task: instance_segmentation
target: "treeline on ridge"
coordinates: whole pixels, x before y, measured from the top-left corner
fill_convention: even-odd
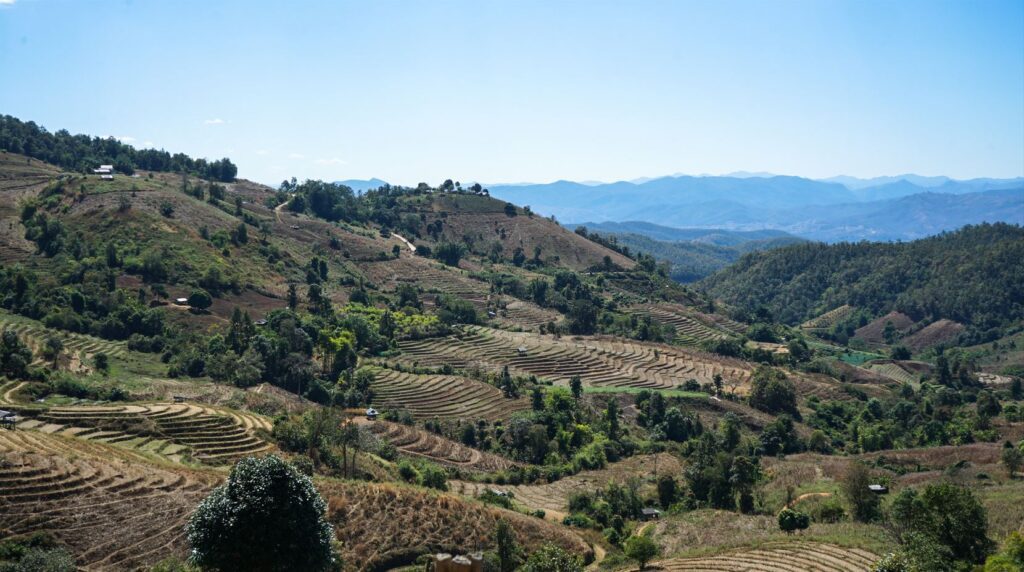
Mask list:
[[[779,321],[793,325],[845,304],[879,315],[895,309],[917,320],[949,319],[966,324],[983,337],[1024,317],[1024,228],[1017,225],[998,223],[966,226],[959,230],[907,243],[806,243],[773,250],[748,254],[731,266],[700,283],[712,295],[747,312],[765,308]]]
[[[164,150],[148,149],[136,149],[113,138],[92,137],[84,134],[73,135],[64,129],[51,133],[34,122],[25,122],[8,115],[1,115],[0,120],[0,150],[21,154],[53,164],[65,169],[88,173],[102,164],[112,164],[116,171],[130,175],[137,169],[162,172],[179,172],[190,173],[203,178],[223,182],[233,181],[237,174],[237,167],[228,158],[212,161],[201,158],[195,159],[183,153],[172,154]]]

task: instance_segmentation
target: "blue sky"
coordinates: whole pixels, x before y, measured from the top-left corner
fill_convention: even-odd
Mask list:
[[[233,158],[243,177],[274,184],[287,177],[337,179],[378,177],[405,185],[448,178],[494,182],[627,179],[676,173],[724,173],[741,170],[823,177],[838,175],[944,174],[959,178],[1024,176],[1024,1],[862,1],[669,1],[653,2],[449,1],[285,2],[0,0],[0,112],[36,121],[50,129],[121,137],[137,145],[153,145],[198,156]]]

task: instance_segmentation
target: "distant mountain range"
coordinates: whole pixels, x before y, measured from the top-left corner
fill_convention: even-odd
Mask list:
[[[334,181],[335,184],[339,184],[347,186],[355,191],[359,193],[375,189],[388,184],[387,182],[377,178],[372,178],[367,180],[357,179],[353,179]]]
[[[749,252],[771,249],[807,241],[800,238],[778,230],[734,231],[715,229],[679,229],[642,222],[631,221],[623,223],[610,222],[575,225],[565,225],[573,229],[582,226],[605,237],[614,237],[618,244],[627,247],[632,251],[639,252],[653,256],[660,262],[668,262],[670,266],[670,276],[680,282],[693,282],[704,278],[738,260],[740,256]]]
[[[811,239],[828,241],[863,240],[910,240],[980,222],[1024,223],[1024,179],[978,179],[963,182],[942,177],[920,177],[915,175],[867,180],[844,177],[836,181],[821,181],[791,176],[754,176],[698,177],[687,176],[665,177],[640,183],[626,182],[592,185],[566,181],[535,185],[490,186],[491,195],[517,204],[528,205],[536,212],[563,220],[604,222],[643,221],[671,227],[721,228],[731,230],[780,230]]]

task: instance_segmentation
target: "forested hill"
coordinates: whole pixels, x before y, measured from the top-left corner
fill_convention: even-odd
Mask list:
[[[81,134],[73,135],[64,129],[51,133],[41,126],[31,121],[26,122],[9,115],[0,115],[0,150],[24,155],[47,162],[67,170],[88,173],[102,164],[113,165],[116,171],[130,175],[137,169],[161,172],[177,172],[193,174],[203,178],[224,182],[232,182],[237,174],[237,167],[227,158],[211,161],[201,158],[195,159],[183,153],[172,154],[161,149],[136,149],[111,137],[103,138]]]
[[[836,244],[808,243],[748,254],[733,265],[704,280],[701,285],[715,297],[749,311],[764,306],[780,321],[797,324],[830,309],[846,304],[880,315],[891,310],[904,312],[916,320],[948,318],[982,330],[1004,326],[1024,318],[1024,227],[999,223],[963,227],[957,231],[907,243],[844,243]]]

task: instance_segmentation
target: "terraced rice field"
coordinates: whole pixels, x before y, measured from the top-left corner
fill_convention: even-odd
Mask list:
[[[629,309],[631,313],[644,316],[649,316],[656,321],[672,326],[676,333],[676,342],[695,345],[708,340],[722,339],[741,334],[746,330],[745,326],[724,316],[703,313],[691,308],[678,304],[663,302],[657,303],[640,304]]]
[[[847,305],[843,305],[818,316],[801,324],[801,328],[807,330],[826,330],[850,314],[855,309],[851,306]]]
[[[465,500],[454,495],[437,493],[418,488],[383,484],[361,484],[324,481],[317,484],[328,504],[328,520],[344,523],[336,528],[336,535],[342,543],[342,555],[346,563],[352,563],[360,570],[396,569],[399,565],[412,564],[420,554],[444,552],[463,554],[493,546],[493,533],[498,519],[506,519],[510,524],[518,544],[528,552],[550,542],[577,554],[588,555],[592,551],[583,540],[569,529],[537,518]]]
[[[426,459],[441,465],[479,472],[491,472],[511,468],[515,463],[502,457],[477,450],[418,428],[380,420],[371,422],[357,418],[358,423],[368,426],[373,433],[392,444],[404,455]]]
[[[0,431],[0,529],[15,534],[45,530],[55,535],[73,554],[81,568],[91,570],[126,570],[149,565],[172,554],[184,557],[187,547],[183,525],[195,505],[219,480],[219,476],[180,468],[168,468],[125,457],[121,449],[97,443],[27,431]]]
[[[897,364],[892,362],[884,362],[882,363],[870,363],[862,366],[871,371],[877,373],[887,378],[900,383],[916,383],[920,381],[920,376],[901,367]]]
[[[497,371],[505,366],[516,372],[564,384],[574,375],[579,375],[587,386],[664,389],[677,388],[690,379],[709,384],[717,373],[724,378],[738,380],[741,387],[749,382],[751,367],[743,361],[676,347],[602,338],[558,338],[530,333],[516,333],[481,327],[467,327],[462,335],[401,342],[402,359],[412,364],[436,367],[447,364],[460,369],[475,366]],[[525,355],[520,355],[519,348],[525,349]]]
[[[372,386],[374,394],[374,406],[380,409],[405,409],[417,419],[430,419],[436,417],[443,419],[461,419],[469,421],[484,419],[491,421],[508,418],[514,412],[530,409],[528,399],[507,399],[498,388],[486,383],[460,376],[446,375],[420,375],[388,369],[377,369],[375,380]]]
[[[831,544],[806,542],[808,543],[782,543],[761,548],[724,554],[715,556],[672,559],[658,562],[655,566],[670,572],[867,572],[879,557],[864,550],[839,547]]]
[[[35,417],[27,418],[18,423],[18,428],[49,434],[56,434],[109,444],[116,444],[144,455],[154,455],[178,462],[187,454],[196,459],[211,464],[230,462],[244,456],[268,452],[272,447],[253,433],[257,429],[271,430],[272,424],[265,418],[252,414],[188,404],[168,404],[134,405],[119,406],[54,407]]]
[[[526,329],[533,330],[550,322],[559,322],[562,318],[561,314],[552,310],[542,308],[532,303],[520,300],[508,299],[505,308],[498,312],[497,320],[501,323],[506,323]]]
[[[637,477],[653,482],[656,474],[678,474],[682,469],[680,462],[672,455],[665,453],[655,455],[645,455],[633,457],[620,462],[611,464],[604,469],[580,472],[551,483],[541,484],[506,486],[466,481],[449,481],[452,491],[467,496],[476,497],[486,490],[493,489],[511,492],[517,502],[531,509],[542,509],[549,512],[562,513],[567,512],[570,495],[580,492],[593,492],[603,488],[610,482],[625,483],[630,477]]]
[[[104,353],[111,357],[124,357],[128,351],[125,343],[116,341],[105,340],[88,335],[47,328],[37,321],[5,312],[0,312],[0,331],[14,331],[22,341],[32,349],[34,354],[38,357],[47,338],[53,336],[61,340],[64,345],[63,353],[72,355],[83,356],[87,358],[99,353]]]

